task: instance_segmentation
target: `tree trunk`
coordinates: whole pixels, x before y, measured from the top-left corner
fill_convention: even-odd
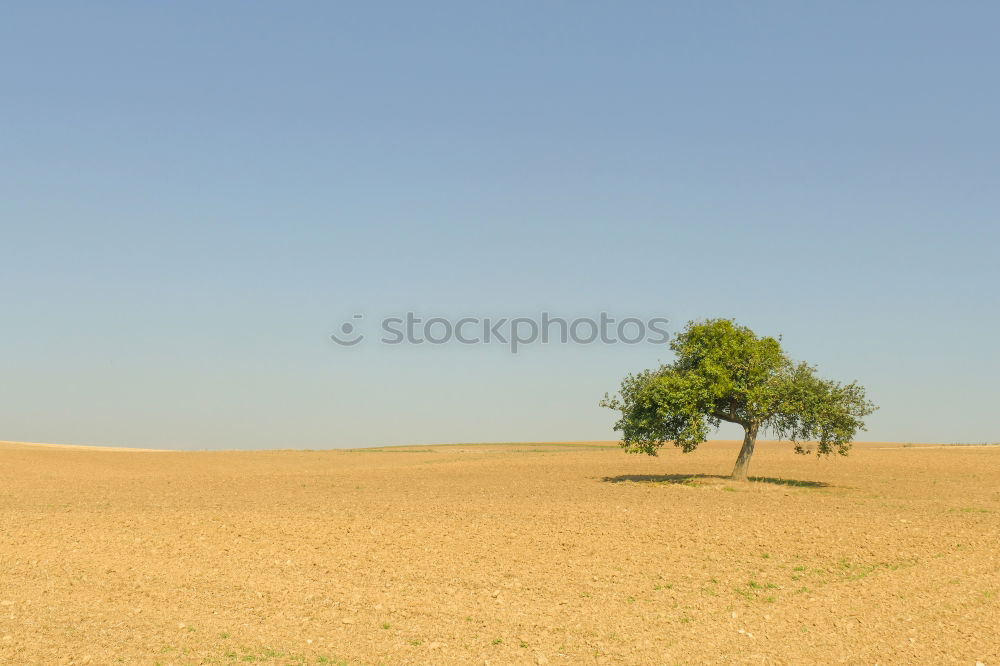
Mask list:
[[[732,479],[743,481],[747,480],[747,473],[750,461],[753,454],[758,430],[758,426],[755,423],[745,427],[745,434],[744,441],[732,474]]]

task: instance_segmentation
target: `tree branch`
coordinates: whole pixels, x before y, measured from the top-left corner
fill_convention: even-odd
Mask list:
[[[734,414],[732,408],[728,412],[712,411],[710,414],[713,418],[737,424],[746,427],[749,425],[742,419],[741,419]]]

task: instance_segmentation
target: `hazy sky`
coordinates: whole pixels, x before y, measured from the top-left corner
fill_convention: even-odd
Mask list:
[[[1000,120],[1000,5],[990,2],[662,3],[531,2],[427,3],[28,3],[6,7],[0,26],[0,317],[0,439],[179,448],[316,448],[416,442],[611,439],[614,415],[596,404],[625,374],[671,358],[665,345],[531,345],[514,355],[501,345],[384,346],[373,338],[379,317],[413,311],[426,317],[598,316],[668,317],[675,332],[689,319],[730,316],[764,334],[782,334],[788,351],[834,379],[860,381],[880,407],[863,438],[911,441],[997,441],[997,427]],[[329,340],[344,321],[358,321],[370,337],[348,349]]]

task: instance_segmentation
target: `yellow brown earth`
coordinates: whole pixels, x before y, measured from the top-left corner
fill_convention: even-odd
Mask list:
[[[725,480],[738,451],[734,442],[711,442],[689,455],[668,448],[659,458],[628,456],[612,444],[469,445],[336,451],[208,452],[138,452],[0,444],[0,663],[5,664],[667,664],[1000,664],[1000,447],[857,445],[847,459],[794,456],[789,444],[759,444],[747,484]]]

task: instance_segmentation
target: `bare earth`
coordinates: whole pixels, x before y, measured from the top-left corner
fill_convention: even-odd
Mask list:
[[[767,480],[740,484],[712,476],[730,473],[738,445],[715,441],[686,456],[671,448],[658,458],[631,456],[608,444],[473,445],[309,452],[138,452],[0,444],[0,664],[567,664],[968,664],[1000,665],[1000,447],[929,447],[882,444],[857,445],[849,458],[821,459],[793,455],[788,444],[760,444],[750,472]]]

